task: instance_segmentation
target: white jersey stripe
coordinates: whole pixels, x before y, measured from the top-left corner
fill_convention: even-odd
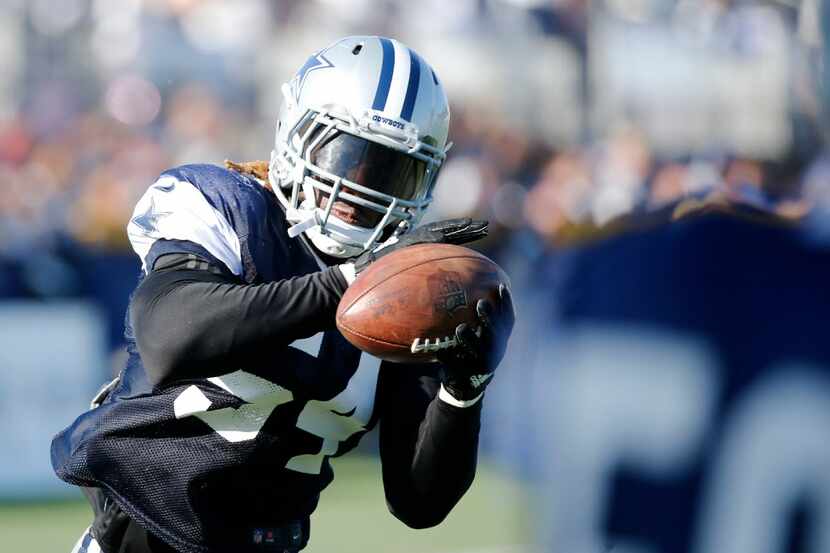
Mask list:
[[[399,117],[403,106],[408,85],[411,66],[409,50],[396,40],[392,41],[395,52],[395,64],[388,97],[385,105],[384,112],[392,114],[395,118]]]
[[[93,538],[91,542],[89,544],[86,553],[102,553],[100,546],[97,541]]]

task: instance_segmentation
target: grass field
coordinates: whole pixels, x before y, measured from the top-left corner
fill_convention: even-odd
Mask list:
[[[324,493],[319,507],[312,520],[312,537],[307,551],[311,553],[517,553],[523,550],[517,545],[528,541],[529,529],[525,491],[492,469],[481,467],[473,487],[441,526],[433,529],[415,531],[407,528],[387,512],[380,480],[380,468],[375,458],[358,456],[334,460],[336,480]],[[0,504],[0,536],[3,540],[3,551],[34,553],[68,553],[83,529],[89,524],[91,511],[83,500],[57,503]]]

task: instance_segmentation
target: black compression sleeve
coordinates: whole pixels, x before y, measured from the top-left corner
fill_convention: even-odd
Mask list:
[[[137,288],[130,305],[130,315],[138,348],[151,382],[157,385],[170,380],[217,376],[239,367],[267,363],[279,346],[333,327],[337,305],[348,284],[336,266],[322,271],[280,281],[254,285],[240,284],[227,276],[203,270],[177,269],[151,272]]]
[[[384,488],[389,509],[398,518],[410,527],[423,528],[435,526],[443,520],[470,486],[475,476],[482,401],[471,407],[461,408],[450,405],[436,397],[439,384],[433,366],[419,376],[413,376],[413,367],[390,367],[381,371],[380,390],[379,396],[382,410],[380,422],[380,448]]]

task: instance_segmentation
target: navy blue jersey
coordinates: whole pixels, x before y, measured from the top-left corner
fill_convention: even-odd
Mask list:
[[[308,516],[316,506],[319,493],[333,478],[328,458],[348,451],[375,422],[375,398],[381,361],[355,349],[335,329],[285,344],[275,341],[269,356],[258,360],[257,367],[231,366],[220,376],[151,384],[129,327],[127,331],[129,361],[103,404],[83,414],[52,442],[52,463],[59,477],[75,485],[103,488],[130,517],[180,551],[240,551],[254,533]],[[138,203],[127,233],[147,272],[161,255],[187,252],[218,265],[240,283],[255,284],[308,274],[321,269],[316,258],[301,241],[287,239],[285,217],[273,194],[252,178],[211,165],[188,165],[165,172]],[[324,371],[326,381],[313,390],[302,384]]]
[[[806,244],[799,229],[780,224],[746,220],[724,213],[708,213],[621,236],[568,252],[552,260],[560,277],[544,284],[557,295],[557,313],[543,328],[555,338],[537,356],[536,371],[544,373],[548,385],[540,388],[536,416],[541,423],[546,512],[544,543],[556,551],[647,551],[651,553],[772,553],[829,551],[830,443],[826,432],[830,425],[830,251]]]

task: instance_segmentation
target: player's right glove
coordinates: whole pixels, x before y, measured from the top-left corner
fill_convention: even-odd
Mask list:
[[[496,306],[483,299],[476,303],[476,312],[480,323],[476,329],[466,323],[458,324],[455,334],[457,346],[440,352],[437,357],[443,364],[441,375],[443,387],[457,401],[470,401],[480,396],[492,379],[495,370],[503,358],[515,321],[515,312],[510,292],[505,284],[499,284],[499,300]]]
[[[430,223],[417,228],[411,232],[389,240],[351,260],[348,265],[352,265],[355,277],[372,263],[384,256],[401,248],[419,244],[442,243],[459,245],[471,242],[485,237],[488,232],[488,221],[468,218],[457,218]],[[351,268],[340,265],[345,275],[349,273]],[[350,282],[355,279],[347,277]]]

